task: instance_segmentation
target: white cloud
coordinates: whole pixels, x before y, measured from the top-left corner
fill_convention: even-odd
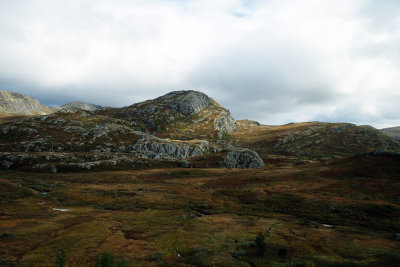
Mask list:
[[[204,91],[229,108],[237,118],[245,117],[275,124],[318,119],[337,120],[371,124],[377,127],[400,124],[395,107],[399,100],[400,64],[400,5],[398,1],[356,0],[295,0],[223,0],[219,1],[205,0],[124,0],[106,1],[72,0],[68,1],[40,0],[22,1],[2,0],[0,6],[0,86],[36,96],[46,103],[61,103],[74,99],[114,106],[126,105],[178,89],[196,89]]]

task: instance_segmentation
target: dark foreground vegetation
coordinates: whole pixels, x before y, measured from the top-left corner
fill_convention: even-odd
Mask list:
[[[78,173],[28,173],[12,171],[0,171],[0,266],[400,266],[400,162],[398,158],[387,155],[366,155],[347,159],[338,159],[288,166],[268,166],[261,169],[244,170],[222,169],[164,169]]]

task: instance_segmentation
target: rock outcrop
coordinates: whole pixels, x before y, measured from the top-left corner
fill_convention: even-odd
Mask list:
[[[39,115],[48,114],[52,112],[50,109],[43,105],[36,99],[32,97],[25,95],[13,92],[7,91],[0,91],[0,111],[1,111],[13,114],[34,115]]]
[[[238,168],[242,169],[255,168],[259,168],[264,166],[265,165],[263,161],[256,152],[249,149],[241,148],[230,150],[224,159],[224,166],[228,168]]]
[[[224,133],[228,134],[235,130],[237,128],[236,126],[236,122],[231,116],[229,111],[227,111],[219,114],[214,120],[215,129],[218,131],[218,137],[221,139]]]
[[[176,159],[183,159],[196,156],[203,155],[204,151],[208,150],[209,145],[207,141],[203,141],[196,143],[193,145],[189,145],[185,143],[181,142],[174,142],[152,136],[145,136],[129,149],[144,155],[148,158],[155,159],[165,158]]]
[[[192,115],[197,113],[206,108],[211,103],[212,99],[205,94],[200,92],[190,90],[186,91],[174,91],[155,99],[155,100],[164,104],[168,106],[172,109],[177,111],[183,115]]]

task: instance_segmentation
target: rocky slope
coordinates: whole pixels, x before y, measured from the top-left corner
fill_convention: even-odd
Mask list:
[[[264,162],[287,161],[293,163],[306,160],[353,156],[360,153],[375,151],[400,151],[399,141],[370,126],[360,126],[344,123],[327,123],[317,122],[290,124],[281,126],[266,126],[250,120],[235,121],[227,110],[205,94],[195,91],[174,91],[163,96],[122,108],[97,108],[90,111],[91,107],[81,103],[73,103],[54,113],[35,117],[13,117],[7,120],[0,120],[0,167],[5,168],[25,168],[49,170],[86,169],[121,166],[125,168],[137,167],[162,166],[206,167],[257,168],[264,166]],[[54,159],[40,162],[44,158]]]
[[[126,120],[145,131],[156,133],[163,137],[171,137],[179,139],[208,138],[220,138],[236,129],[236,122],[231,116],[229,110],[225,109],[215,101],[203,93],[195,91],[174,91],[163,96],[150,100],[139,103],[120,109],[114,110],[114,116],[118,118]]]
[[[12,114],[35,115],[39,115],[51,113],[51,110],[45,106],[40,104],[38,100],[32,97],[25,95],[8,91],[1,90],[0,93],[0,111]]]
[[[206,95],[195,91],[182,91],[171,93],[159,98],[119,109],[103,109],[95,111],[87,111],[76,108],[67,108],[48,115],[15,119],[0,124],[0,151],[4,152],[0,156],[3,161],[0,165],[4,168],[18,168],[35,161],[33,169],[42,168],[48,170],[53,168],[65,170],[69,166],[72,170],[77,166],[85,168],[92,165],[83,165],[82,153],[86,153],[87,162],[102,166],[110,161],[126,166],[126,158],[128,153],[132,164],[139,167],[154,165],[154,161],[163,162],[169,166],[172,161],[179,166],[193,167],[192,159],[214,155],[213,159],[219,167],[245,168],[262,167],[264,164],[255,152],[241,153],[240,157],[231,157],[228,164],[224,163],[228,154],[237,149],[241,149],[217,137],[230,132],[236,127],[236,123],[227,110]],[[65,159],[58,163],[54,161],[39,163],[40,159],[47,158],[56,158],[53,153],[63,153]],[[99,162],[97,154],[105,155],[112,152],[112,157]],[[147,164],[134,164],[137,160],[142,163],[145,158]],[[165,117],[174,117],[171,121],[165,121]],[[190,129],[191,136],[188,136],[186,128]]]

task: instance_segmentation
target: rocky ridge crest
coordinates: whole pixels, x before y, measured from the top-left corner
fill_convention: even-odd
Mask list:
[[[88,111],[95,111],[103,108],[102,106],[93,104],[86,103],[84,102],[77,101],[75,102],[70,102],[61,106],[60,105],[60,109],[80,109]]]

